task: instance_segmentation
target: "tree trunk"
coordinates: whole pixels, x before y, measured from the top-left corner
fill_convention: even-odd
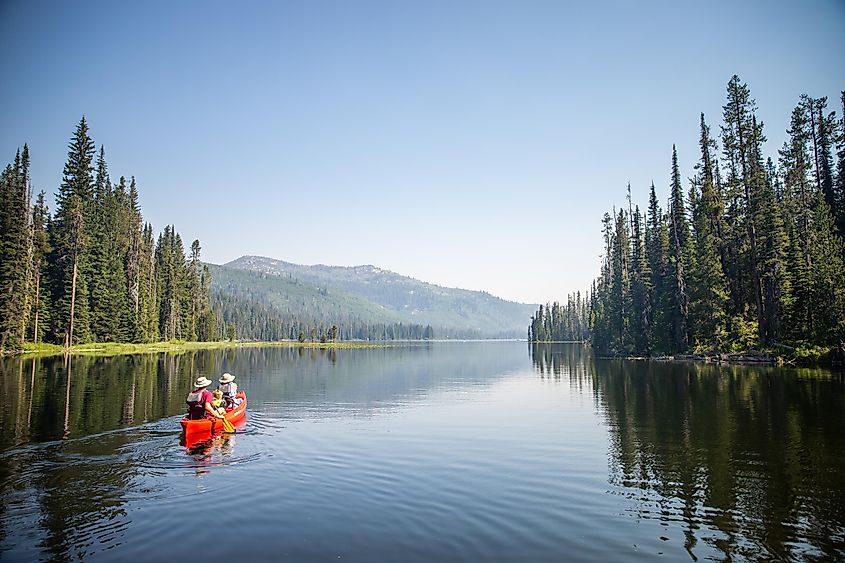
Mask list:
[[[34,306],[35,308],[34,324],[33,337],[33,342],[36,343],[38,342],[38,331],[40,295],[40,274],[36,274],[36,285]]]
[[[77,272],[77,265],[78,261],[75,257],[74,262],[72,278],[72,289],[71,302],[70,317],[68,338],[66,340],[66,350],[73,346],[73,335],[74,321],[75,299],[76,286]]]
[[[32,301],[31,285],[33,276],[36,277],[36,283],[37,285],[38,272],[36,267],[33,263],[34,247],[34,233],[31,213],[29,213],[30,207],[31,194],[27,193],[25,209],[27,210],[27,227],[26,270],[24,285],[24,309],[21,321],[21,346],[26,340],[26,329],[32,310],[33,305],[37,306],[37,297],[35,302]]]

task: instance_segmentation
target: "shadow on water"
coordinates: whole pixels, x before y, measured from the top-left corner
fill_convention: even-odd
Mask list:
[[[694,561],[699,550],[714,552],[720,558],[795,560],[842,558],[845,554],[845,395],[842,375],[823,370],[808,370],[594,359],[584,347],[573,345],[533,345],[530,352],[536,372],[543,378],[566,381],[581,388],[592,389],[595,403],[609,430],[609,492],[630,499],[630,517],[683,525],[686,551]]]

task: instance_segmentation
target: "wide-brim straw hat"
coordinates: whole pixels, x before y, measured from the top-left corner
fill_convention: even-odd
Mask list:
[[[226,384],[231,382],[235,380],[235,376],[229,373],[225,373],[220,377],[219,382],[222,384]]]
[[[203,376],[201,376],[195,380],[195,382],[194,386],[197,388],[202,388],[206,387],[212,383],[211,380],[210,380]]]

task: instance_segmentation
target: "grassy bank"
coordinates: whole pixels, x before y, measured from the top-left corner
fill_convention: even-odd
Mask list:
[[[165,352],[175,353],[200,350],[251,348],[267,347],[306,348],[326,348],[341,349],[382,347],[388,345],[383,343],[355,342],[330,342],[326,343],[316,342],[283,341],[271,342],[253,342],[227,341],[205,342],[164,341],[152,343],[95,343],[81,344],[71,347],[70,353],[74,355],[105,356],[158,353]],[[36,344],[28,343],[16,354],[27,356],[41,356],[60,355],[65,353],[65,348],[59,345],[40,343]]]

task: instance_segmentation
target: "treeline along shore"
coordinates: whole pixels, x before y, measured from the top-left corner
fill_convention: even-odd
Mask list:
[[[802,95],[792,113],[786,140],[775,158],[764,158],[765,134],[748,86],[735,75],[729,80],[718,141],[702,113],[700,118],[698,159],[694,176],[685,183],[679,171],[677,150],[672,149],[668,203],[662,209],[652,182],[646,212],[632,203],[629,184],[627,207],[603,215],[604,254],[600,274],[584,298],[574,294],[567,304],[542,305],[529,326],[530,341],[589,340],[599,355],[649,357],[697,354],[701,357],[723,357],[714,353],[761,349],[799,359],[842,362],[845,351],[845,121],[828,108],[828,99]],[[841,100],[845,115],[845,91]]]
[[[221,338],[223,330],[209,306],[209,272],[200,261],[200,241],[194,240],[187,260],[182,240],[173,226],[167,226],[155,239],[152,225],[143,221],[134,177],[111,183],[103,146],[97,151],[83,116],[70,141],[62,181],[55,198],[55,211],[49,214],[43,190],[33,200],[30,176],[30,153],[26,144],[0,175],[0,293],[0,351],[20,351],[26,343],[52,343],[67,347],[92,342],[153,342],[161,340],[209,341]]]
[[[265,300],[211,290],[211,272],[201,260],[200,240],[193,240],[187,256],[181,236],[171,224],[155,237],[152,225],[143,221],[135,177],[121,177],[115,184],[110,177],[103,146],[97,150],[83,116],[71,138],[53,213],[49,213],[43,190],[33,197],[30,175],[30,151],[26,143],[0,175],[0,355],[26,350],[52,354],[57,346],[68,351],[86,344],[86,349],[103,352],[136,351],[145,347],[90,347],[91,343],[155,344],[147,349],[185,349],[185,342],[211,342],[234,339],[328,343],[344,339],[377,340],[434,338],[433,328],[410,323],[379,323],[364,319],[322,319],[303,310],[293,314],[279,311]]]

